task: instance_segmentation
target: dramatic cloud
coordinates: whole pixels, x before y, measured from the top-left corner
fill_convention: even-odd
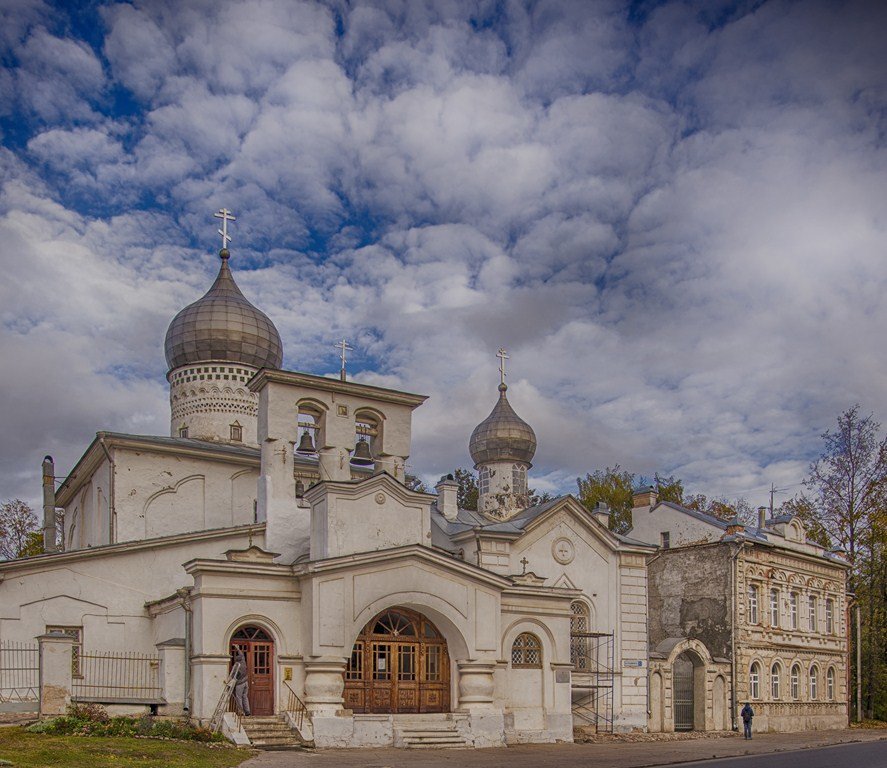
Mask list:
[[[887,317],[884,201],[887,197],[887,79],[881,41],[887,10],[868,2],[507,2],[295,2],[280,0],[107,3],[76,15],[38,1],[5,3],[0,34],[6,68],[0,72],[0,201],[3,416],[7,437],[0,445],[0,497],[37,497],[42,454],[54,453],[61,472],[72,465],[97,428],[163,434],[168,428],[162,337],[172,315],[207,289],[217,265],[214,210],[225,205],[237,213],[232,265],[243,291],[275,321],[284,339],[286,367],[324,374],[336,369],[333,341],[345,335],[355,347],[355,378],[432,395],[416,415],[412,469],[429,479],[468,462],[467,437],[496,401],[496,348],[510,349],[509,397],[540,437],[533,486],[571,492],[577,475],[615,462],[640,473],[675,473],[692,491],[762,500],[770,483],[796,490],[824,430],[854,401],[886,420],[887,360],[879,353]]]

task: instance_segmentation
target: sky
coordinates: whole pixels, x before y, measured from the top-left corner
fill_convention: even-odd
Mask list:
[[[6,0],[0,6],[0,425],[0,498],[39,499],[41,457],[52,454],[63,477],[99,430],[165,435],[170,427],[163,336],[174,313],[206,292],[218,268],[215,210],[233,210],[231,265],[243,293],[274,320],[284,342],[284,368],[323,375],[337,372],[335,340],[350,340],[352,379],[431,396],[415,414],[411,471],[430,481],[469,462],[468,436],[496,403],[498,347],[508,348],[509,401],[539,437],[530,485],[541,491],[574,492],[578,475],[614,464],[642,475],[676,475],[689,491],[765,503],[771,482],[792,496],[840,412],[854,404],[887,421],[887,266],[887,61],[883,48],[887,4],[874,2],[661,2],[456,0],[51,2]]]

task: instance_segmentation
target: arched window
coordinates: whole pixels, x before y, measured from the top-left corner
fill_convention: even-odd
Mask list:
[[[542,668],[542,652],[541,643],[537,636],[531,633],[521,633],[515,640],[512,646],[511,655],[513,668]]]
[[[238,421],[236,421],[229,425],[230,429],[230,440],[233,442],[242,442],[242,425],[240,425]]]
[[[512,468],[512,488],[514,493],[518,495],[526,495],[527,491],[527,476],[526,469],[522,466],[518,464],[514,464]]]
[[[800,686],[799,682],[800,674],[800,666],[796,664],[792,666],[790,673],[790,686],[791,698],[795,700],[799,699],[800,695]]]
[[[809,676],[809,697],[811,701],[818,698],[818,668],[814,665],[810,667]]]
[[[779,627],[779,593],[777,589],[770,589],[770,623],[771,627]]]
[[[757,585],[751,584],[748,588],[748,622],[751,624],[757,624],[759,620],[759,589]]]
[[[589,612],[587,607],[582,601],[572,601],[571,606],[571,620],[570,624],[571,638],[571,662],[575,670],[586,670],[590,668],[589,649]]]
[[[826,629],[826,634],[834,634],[834,601],[830,598],[825,601]]]
[[[835,671],[833,667],[830,667],[827,672],[827,678],[826,682],[827,688],[827,692],[826,690],[828,700],[830,701],[834,700],[835,696]]]
[[[482,467],[479,471],[478,484],[478,491],[479,495],[483,496],[488,494],[490,489],[490,469],[487,467]]]
[[[755,699],[760,699],[760,666],[758,662],[753,662],[750,668],[750,698]]]
[[[771,699],[778,700],[780,697],[781,667],[778,661],[771,666]]]

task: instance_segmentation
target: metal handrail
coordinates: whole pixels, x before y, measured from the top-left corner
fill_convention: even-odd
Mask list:
[[[292,688],[288,681],[284,680],[284,684],[289,692],[287,705],[285,711],[290,713],[297,728],[301,732],[306,717],[310,722],[310,712],[304,703]]]

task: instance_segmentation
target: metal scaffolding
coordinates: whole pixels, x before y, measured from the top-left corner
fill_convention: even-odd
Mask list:
[[[613,732],[613,698],[615,671],[614,666],[614,635],[610,633],[580,632],[571,632],[571,654],[573,665],[571,692],[574,725],[592,725],[596,732]]]

